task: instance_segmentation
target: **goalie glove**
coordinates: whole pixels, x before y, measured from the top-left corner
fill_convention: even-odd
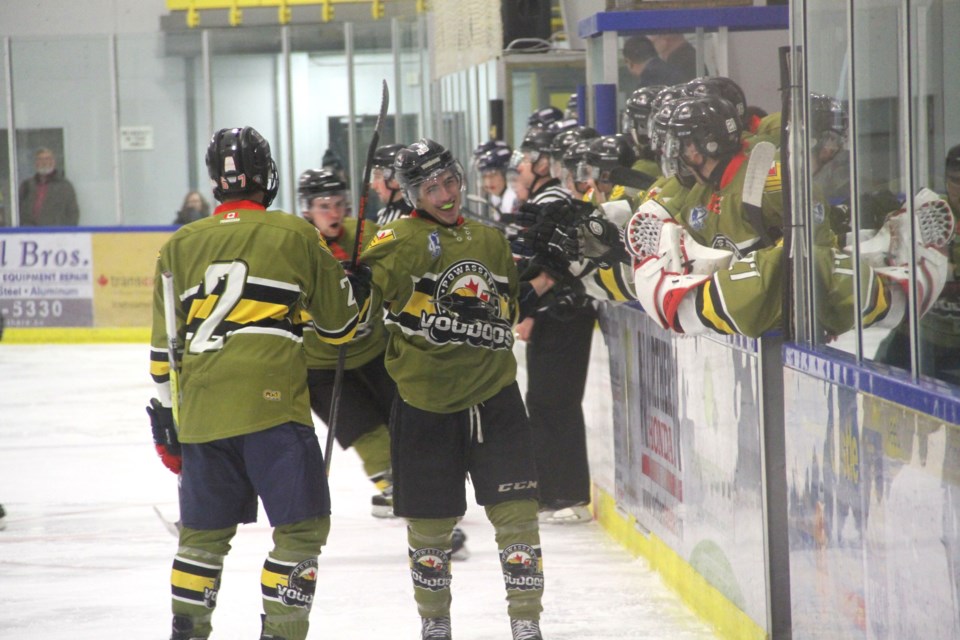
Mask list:
[[[150,420],[156,451],[162,462],[170,471],[176,474],[180,473],[182,466],[181,447],[176,432],[171,408],[162,406],[161,401],[153,397],[146,409]]]
[[[946,254],[955,231],[955,220],[948,204],[933,191],[925,188],[919,191],[914,199],[914,238],[916,242],[915,251],[917,261],[916,282],[919,315],[924,315],[937,300],[945,285],[949,270],[949,261]],[[874,273],[897,286],[891,288],[891,311],[881,324],[886,327],[898,324],[905,311],[910,282],[910,220],[904,207],[888,216],[878,233],[860,245],[860,260],[874,268]]]
[[[628,223],[625,235],[626,248],[634,258],[634,281],[637,298],[644,310],[663,328],[683,332],[684,317],[688,326],[695,321],[695,308],[687,293],[707,281],[717,270],[729,268],[734,259],[733,252],[709,248],[699,244],[669,214],[660,204],[650,200],[640,207]]]

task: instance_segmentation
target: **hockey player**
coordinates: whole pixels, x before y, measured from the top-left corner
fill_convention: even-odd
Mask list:
[[[637,158],[632,167],[634,171],[641,172],[655,178],[662,175],[657,155],[650,143],[648,124],[654,100],[661,90],[666,87],[660,85],[650,85],[638,89],[632,93],[625,103],[621,132],[633,145]]]
[[[721,98],[710,96],[682,101],[671,118],[666,150],[694,173],[699,184],[682,199],[674,198],[665,208],[653,200],[644,203],[629,222],[624,236],[628,248],[635,257],[635,289],[642,307],[662,327],[689,334],[711,331],[723,334],[737,333],[754,337],[778,326],[781,320],[783,249],[781,239],[779,163],[772,145],[765,143],[754,146],[749,155],[744,154],[738,115],[732,104]],[[902,253],[893,251],[891,237],[903,238],[904,215],[888,220],[888,232],[868,248],[862,248],[865,299],[863,318],[865,326],[895,326],[902,320],[909,280]],[[836,240],[822,216],[814,221],[814,263],[818,289],[825,291],[829,302],[818,310],[818,320],[825,333],[836,335],[851,328],[853,306],[850,256],[836,251]],[[917,251],[924,266],[918,270],[922,314],[928,309],[942,288],[945,276],[944,237],[953,236],[952,222],[948,232],[918,243]],[[924,215],[937,220],[937,207],[931,204]],[[938,221],[926,227],[943,227]]]
[[[217,130],[207,149],[206,162],[218,205],[214,215],[178,229],[160,249],[156,270],[151,345],[151,373],[160,393],[148,407],[155,445],[164,465],[180,476],[180,511],[182,526],[171,578],[173,620],[171,640],[185,640],[210,637],[223,563],[238,524],[256,521],[259,496],[271,524],[275,546],[265,561],[261,581],[264,614],[261,639],[304,640],[308,630],[308,617],[315,595],[317,558],[330,530],[330,502],[321,449],[310,416],[306,363],[301,346],[300,309],[305,308],[312,316],[319,339],[337,345],[353,338],[367,300],[362,278],[347,276],[313,227],[299,217],[266,210],[278,192],[278,176],[267,141],[251,127]],[[163,273],[172,273],[177,343],[181,344],[177,397],[172,396],[165,324]],[[173,406],[178,407],[178,422],[174,425]]]
[[[508,185],[507,172],[512,152],[508,146],[497,146],[482,153],[475,159],[475,165],[481,181],[481,186],[489,202],[491,208],[495,213],[492,219],[499,220],[502,214],[514,214],[519,205],[515,191]]]
[[[533,112],[528,118],[527,124],[529,129],[541,128],[545,129],[553,123],[564,119],[564,112],[557,108],[552,106],[547,106]]]
[[[340,393],[338,423],[335,438],[343,449],[353,447],[360,458],[365,472],[380,492],[372,497],[372,514],[376,517],[392,517],[392,475],[390,467],[390,442],[387,427],[390,409],[396,389],[383,364],[386,336],[381,314],[372,314],[368,321],[349,344]],[[329,170],[307,170],[300,176],[298,190],[302,214],[321,234],[334,257],[343,263],[350,260],[356,236],[357,218],[349,216],[347,185]],[[338,358],[338,347],[321,341],[315,331],[304,331],[303,342],[307,357],[311,409],[329,426],[334,381]],[[378,228],[374,223],[366,222],[364,244],[373,238]],[[304,311],[306,321],[311,318]]]
[[[393,478],[390,466],[390,439],[387,427],[396,390],[396,386],[384,367],[387,337],[381,313],[371,315],[348,346],[340,393],[337,430],[335,436],[342,449],[353,447],[361,459],[364,471],[380,492],[372,497],[372,515],[378,518],[393,517]],[[334,174],[325,170],[308,170],[301,175],[298,190],[303,216],[318,229],[335,257],[343,263],[350,260],[356,236],[357,219],[348,215],[346,184]],[[328,425],[339,349],[319,340],[315,332],[304,330],[304,347],[307,354],[309,387],[312,409]],[[466,559],[469,554],[465,547],[466,535],[460,528],[454,530],[452,555],[457,559]],[[365,222],[363,245],[367,247],[379,229],[375,223]]]
[[[374,153],[370,184],[380,199],[383,206],[377,214],[375,222],[381,225],[386,224],[409,214],[411,210],[403,198],[393,174],[393,163],[396,153],[404,146],[399,144],[392,144],[379,146]]]
[[[636,161],[637,156],[630,142],[621,134],[603,136],[592,141],[577,169],[577,180],[590,184],[590,200],[598,205],[614,200],[624,199],[629,200],[637,196],[637,190],[618,185],[612,173],[616,169],[630,169]]]
[[[407,519],[410,565],[424,640],[450,639],[451,531],[466,510],[464,476],[469,473],[478,503],[483,505],[496,533],[514,639],[538,640],[543,580],[537,513],[537,479],[529,425],[515,379],[512,324],[518,311],[528,309],[553,282],[542,274],[521,285],[508,245],[499,230],[466,220],[459,214],[464,191],[463,169],[448,150],[433,140],[423,139],[396,154],[396,174],[406,199],[415,209],[412,215],[382,228],[360,259],[372,268],[374,301],[387,307],[386,325],[390,336],[385,366],[399,387],[391,421],[395,514]]]

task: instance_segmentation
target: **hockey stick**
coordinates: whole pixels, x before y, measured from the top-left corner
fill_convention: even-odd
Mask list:
[[[351,269],[356,268],[361,247],[373,160],[383,128],[389,101],[389,92],[386,80],[383,80],[381,101],[380,108],[368,149],[363,175],[363,180],[360,186],[360,196],[358,207],[356,233],[350,264]],[[336,432],[347,348],[347,343],[339,345],[331,403],[327,437],[324,452],[325,472],[328,477],[330,472],[334,438]]]
[[[172,273],[168,271],[161,274],[163,295],[165,328],[167,337],[167,354],[169,366],[169,373],[172,411],[175,426],[179,426],[179,370],[177,358],[178,343],[177,339],[176,320],[175,294]]]

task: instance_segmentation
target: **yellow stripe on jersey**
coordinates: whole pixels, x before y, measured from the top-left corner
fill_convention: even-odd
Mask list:
[[[225,321],[234,322],[240,324],[246,324],[253,323],[268,318],[279,320],[286,316],[288,308],[285,304],[268,303],[247,299],[241,299],[227,317]]]
[[[421,317],[421,313],[425,313],[431,315],[436,313],[435,305],[430,302],[430,296],[424,293],[415,291],[411,296],[403,308],[401,312],[407,314],[411,315],[418,319]]]
[[[737,333],[727,322],[718,310],[716,306],[711,292],[714,286],[714,280],[706,280],[703,291],[703,304],[699,314],[702,319],[711,326],[715,327],[718,331],[729,334]]]
[[[884,317],[888,311],[890,306],[890,302],[887,296],[887,289],[882,279],[877,276],[872,277],[873,285],[871,289],[875,290],[868,296],[869,302],[863,313],[863,322],[864,326],[869,326]]]
[[[625,301],[631,298],[625,293],[626,287],[621,278],[621,271],[618,265],[611,268],[598,269],[598,282],[610,295],[612,300],[619,301]]]
[[[195,318],[205,319],[209,316],[219,299],[219,295],[211,295],[203,299],[196,299],[192,301],[188,312],[187,321],[188,324]]]

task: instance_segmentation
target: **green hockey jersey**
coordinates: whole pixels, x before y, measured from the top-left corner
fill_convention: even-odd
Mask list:
[[[383,314],[373,309],[367,320],[360,325],[354,338],[347,345],[345,369],[350,370],[362,366],[377,357],[381,357],[386,347],[387,337],[383,322]],[[313,328],[312,319],[308,311],[303,310],[303,319],[307,322],[303,336],[303,342],[306,353],[308,369],[336,369],[339,347],[321,340]],[[333,253],[351,257],[356,236],[357,218],[345,218],[342,224],[342,232],[339,238],[332,240],[326,239]],[[365,220],[363,246],[367,246],[374,237],[379,229],[378,225]]]
[[[516,364],[512,350],[514,340],[512,326],[517,313],[518,276],[510,248],[501,232],[483,224],[462,220],[454,226],[445,226],[415,215],[384,225],[362,254],[361,261],[371,266],[373,273],[373,304],[385,303],[388,312],[385,321],[389,336],[385,364],[403,399],[417,408],[438,413],[453,413],[487,400],[516,379]],[[471,314],[461,312],[472,308]]]
[[[155,276],[151,346],[151,371],[163,401],[170,399],[161,273],[173,273],[176,302],[177,337],[182,349],[179,380],[179,439],[186,443],[199,443],[252,433],[290,421],[312,425],[306,378],[306,363],[302,342],[301,307],[310,312],[320,339],[336,345],[350,340],[356,332],[359,312],[350,286],[338,261],[331,254],[316,229],[303,219],[277,211],[265,211],[256,202],[242,201],[220,205],[214,215],[180,228],[160,249]]]

